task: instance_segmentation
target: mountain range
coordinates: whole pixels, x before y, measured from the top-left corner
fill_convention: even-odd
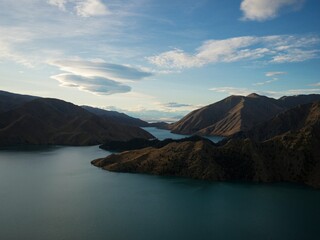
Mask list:
[[[47,145],[55,144],[58,145],[91,145],[100,144],[108,140],[129,140],[135,138],[153,138],[151,134],[136,126],[124,124],[124,121],[120,123],[111,117],[101,116],[88,111],[81,107],[58,99],[37,97],[14,94],[1,91],[0,96],[0,146],[6,146],[26,144]],[[121,115],[122,119],[132,119],[125,115]]]
[[[320,95],[315,94],[309,95],[303,95],[284,97],[277,99],[267,97],[253,93],[247,96],[230,96],[218,102],[193,111],[177,122],[169,125],[169,128],[173,133],[186,134],[213,135],[230,136],[241,131],[246,131],[258,124],[270,119],[280,113],[299,105],[320,100]]]
[[[249,109],[247,105],[252,104],[258,100],[259,106],[267,111],[264,122],[260,116],[249,122],[256,125],[250,128],[247,124],[245,128],[241,120],[236,130],[229,129],[229,137],[217,144],[203,138],[185,139],[181,141],[165,144],[159,148],[151,147],[111,155],[101,159],[93,160],[92,164],[107,170],[112,171],[155,174],[160,175],[168,175],[220,181],[232,181],[236,180],[262,182],[275,182],[284,181],[306,184],[319,189],[320,187],[320,101],[313,101],[309,99],[318,99],[318,95],[287,97],[275,100],[253,94],[246,97],[232,96],[218,103],[194,112],[185,117],[183,121],[187,119],[196,120],[191,116],[197,116],[204,111],[208,122],[216,121],[219,117],[209,111],[224,113],[229,109],[229,116],[236,112],[236,106],[246,108],[240,116],[249,116]],[[264,112],[254,107],[252,112]],[[230,116],[229,121],[238,121]],[[299,101],[303,103],[311,101],[305,104],[298,104]],[[192,129],[197,133],[200,129]],[[279,107],[279,114],[275,113]],[[235,118],[240,117],[236,113]],[[273,114],[276,116],[267,117]]]

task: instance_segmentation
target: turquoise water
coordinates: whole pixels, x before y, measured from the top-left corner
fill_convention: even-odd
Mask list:
[[[184,135],[171,133],[170,131],[156,128],[154,127],[146,127],[142,129],[144,129],[149,132],[154,136],[160,140],[163,140],[167,138],[176,139],[180,139],[182,138],[192,136],[190,135]],[[224,138],[220,136],[203,136],[214,142],[218,142],[222,140]]]
[[[109,154],[95,146],[93,147],[56,147],[32,149],[10,149],[0,151],[0,239],[42,239],[92,239],[125,240],[135,239],[139,240],[150,239],[316,239],[320,233],[319,225],[320,219],[320,192],[307,187],[285,184],[271,184],[217,183],[168,177],[161,177],[145,175],[107,172],[90,165],[89,160]]]

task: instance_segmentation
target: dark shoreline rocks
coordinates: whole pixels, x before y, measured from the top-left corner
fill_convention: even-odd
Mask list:
[[[188,137],[181,139],[171,139],[169,138],[161,141],[157,139],[147,139],[137,138],[131,139],[127,141],[105,141],[101,146],[100,144],[99,148],[110,151],[120,152],[132,150],[136,150],[145,148],[150,147],[157,148],[161,148],[171,143],[178,143],[186,141],[190,141],[194,142],[200,140],[208,141],[211,142],[211,141],[204,138],[200,136],[194,135],[195,136]]]

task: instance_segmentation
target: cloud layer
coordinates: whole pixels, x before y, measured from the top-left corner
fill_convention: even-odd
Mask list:
[[[60,70],[67,73],[52,76],[52,78],[60,82],[60,86],[73,87],[100,95],[109,95],[117,93],[125,93],[131,91],[131,87],[122,83],[139,80],[152,75],[151,73],[143,71],[139,69],[123,65],[108,63],[101,60],[86,60],[78,59],[76,60],[57,60],[49,62],[49,64],[60,68]]]
[[[117,93],[125,93],[130,91],[131,87],[122,84],[112,80],[106,78],[100,77],[85,77],[72,74],[70,74],[64,73],[66,74],[61,74],[50,77],[60,82],[60,86],[69,87],[75,87],[81,90],[87,91],[99,95],[109,95]]]
[[[317,36],[304,36],[282,35],[276,35],[272,36],[265,36],[261,37],[251,36],[246,36],[231,38],[220,40],[210,40],[206,41],[192,54],[184,52],[183,50],[177,49],[165,52],[155,56],[148,57],[148,60],[152,63],[160,67],[167,68],[184,68],[199,67],[211,63],[225,62],[226,63],[247,60],[260,59],[269,62],[275,63],[300,62],[319,57],[319,48],[320,38]]]
[[[94,77],[92,76],[102,77],[114,80],[121,81],[127,81],[140,80],[144,78],[152,75],[151,73],[132,67],[118,64],[108,63],[100,59],[96,60],[86,60],[78,59],[76,60],[60,60],[50,61],[49,64],[60,68],[60,70],[72,73],[78,75],[88,77]]]
[[[243,19],[246,20],[252,20],[263,21],[271,19],[277,17],[281,9],[287,8],[292,11],[301,8],[304,2],[304,0],[243,0],[241,4],[240,8],[243,12]]]

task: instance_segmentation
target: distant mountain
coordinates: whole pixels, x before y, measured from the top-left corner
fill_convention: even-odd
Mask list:
[[[3,112],[10,110],[19,106],[25,103],[33,100],[39,97],[17,94],[4,91],[1,91],[0,89],[0,113]]]
[[[8,111],[0,113],[0,146],[4,146],[22,144],[47,144],[70,145],[92,145],[101,143],[107,140],[128,140],[134,138],[152,138],[153,136],[147,132],[137,127],[123,125],[113,121],[103,118],[91,113],[84,109],[71,103],[56,99],[44,98],[36,98]]]
[[[168,175],[220,181],[235,180],[240,180],[260,182],[276,182],[283,181],[303,183],[320,189],[320,102],[312,104],[307,104],[288,111],[274,118],[259,129],[266,127],[266,131],[271,130],[274,123],[277,129],[274,133],[267,137],[264,132],[260,135],[268,140],[263,141],[256,141],[249,138],[243,139],[230,139],[223,144],[218,145],[204,139],[197,139],[194,141],[187,139],[183,141],[170,143],[160,148],[150,147],[138,150],[124,152],[120,154],[113,154],[105,158],[95,160],[91,163],[98,167],[111,171],[143,173],[162,175]],[[284,124],[288,121],[289,127],[287,128]]]
[[[111,121],[118,122],[116,123],[134,126],[143,127],[147,127],[148,125],[148,123],[142,120],[137,118],[131,117],[123,113],[120,113],[116,111],[110,111],[98,108],[96,108],[88,106],[81,106],[81,107],[90,112],[94,114],[105,118]]]
[[[250,129],[254,126],[267,120],[282,112],[298,105],[320,100],[320,95],[312,94],[314,95],[303,95],[288,97],[283,97],[278,100],[253,93],[247,96],[231,96],[218,102],[193,111],[177,122],[170,125],[169,128],[173,133],[188,134],[213,135],[229,136],[241,131],[246,131]]]

